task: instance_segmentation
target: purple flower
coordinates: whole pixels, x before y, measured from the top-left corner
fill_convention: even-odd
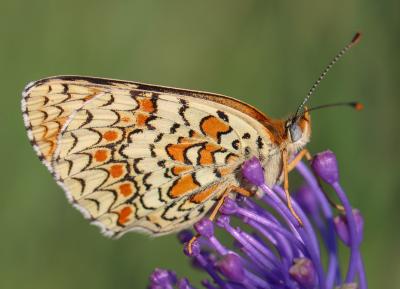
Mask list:
[[[214,223],[206,218],[195,224],[195,229],[200,236],[191,246],[191,255],[186,245],[194,234],[186,229],[178,234],[179,240],[185,244],[184,250],[191,260],[193,265],[208,273],[209,279],[202,280],[202,287],[210,289],[237,289],[241,288],[258,289],[344,289],[351,288],[366,289],[367,287],[362,258],[359,249],[363,234],[363,218],[357,209],[352,208],[343,189],[339,183],[339,174],[337,161],[333,152],[327,151],[317,155],[313,160],[311,165],[313,172],[303,163],[297,164],[297,170],[304,180],[304,184],[300,188],[292,201],[293,208],[303,221],[303,226],[299,226],[297,221],[287,207],[284,190],[279,186],[270,188],[265,184],[263,168],[256,157],[248,161],[242,166],[242,174],[251,183],[259,187],[264,193],[260,200],[239,196],[234,199],[226,198],[219,212],[219,216]],[[178,279],[172,271],[156,269],[150,277],[150,289],[167,288],[190,289],[195,288],[186,278]],[[330,185],[335,190],[344,210],[337,211],[335,216],[329,203],[320,187],[316,175]],[[349,261],[344,269],[340,267],[338,244],[339,240],[350,250]],[[231,244],[225,244],[213,233],[220,230],[227,232],[232,238]]]

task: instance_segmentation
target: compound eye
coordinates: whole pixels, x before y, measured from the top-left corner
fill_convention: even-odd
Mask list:
[[[292,124],[289,128],[289,131],[292,142],[296,142],[297,141],[302,137],[302,131],[298,124],[294,123],[296,124]]]

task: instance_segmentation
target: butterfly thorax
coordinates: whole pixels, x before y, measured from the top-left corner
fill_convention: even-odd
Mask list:
[[[309,113],[302,114],[296,122],[291,124],[296,126],[296,129],[290,128],[289,124],[291,120],[270,119],[266,118],[262,123],[268,136],[271,141],[271,145],[269,146],[269,150],[260,151],[260,155],[256,155],[262,162],[264,168],[266,183],[270,186],[281,183],[283,177],[282,154],[283,150],[286,150],[290,159],[298,152],[305,147],[305,145],[309,142],[311,134],[311,121]]]

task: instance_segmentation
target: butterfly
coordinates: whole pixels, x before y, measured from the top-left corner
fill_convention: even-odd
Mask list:
[[[303,108],[305,101],[295,114],[286,120],[272,119],[254,107],[236,99],[218,94],[102,78],[75,76],[57,76],[43,79],[28,84],[23,91],[22,108],[24,121],[30,141],[38,156],[64,190],[69,201],[108,236],[118,237],[129,231],[138,231],[156,235],[172,233],[188,227],[203,217],[226,195],[230,196],[236,193],[253,194],[254,190],[242,177],[240,171],[242,164],[254,156],[260,160],[265,170],[266,184],[270,186],[281,182],[285,177],[287,162],[310,141],[311,121],[307,109]]]

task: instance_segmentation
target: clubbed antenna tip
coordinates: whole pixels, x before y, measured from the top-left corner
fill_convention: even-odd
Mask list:
[[[359,102],[355,102],[353,105],[354,108],[358,111],[362,110],[364,109],[364,105],[363,104]]]
[[[362,34],[359,32],[357,32],[354,36],[351,42],[352,45],[354,45],[358,43],[361,39]]]

